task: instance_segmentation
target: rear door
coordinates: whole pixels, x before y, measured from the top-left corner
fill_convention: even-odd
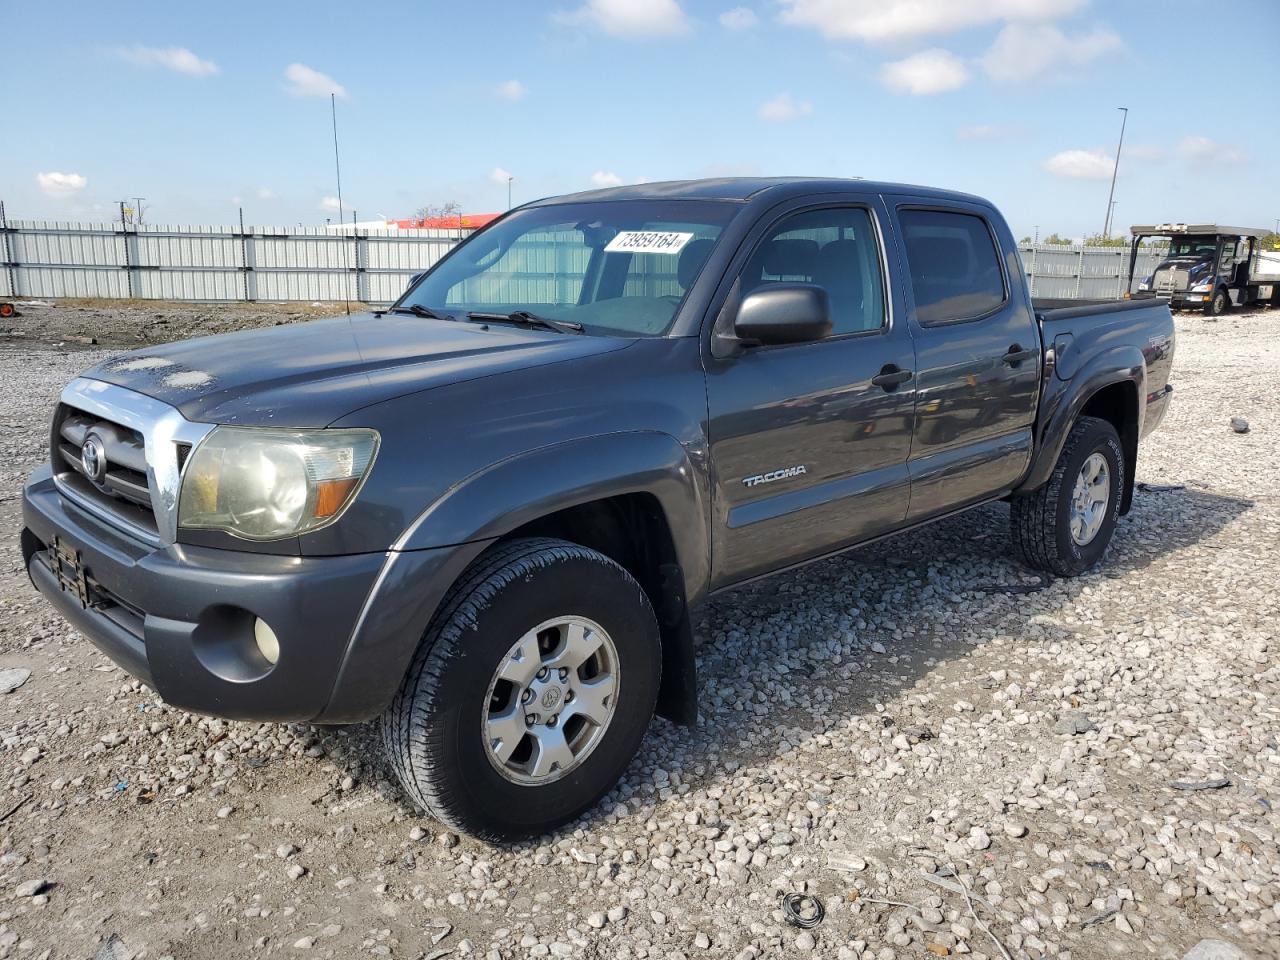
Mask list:
[[[891,529],[903,522],[909,498],[908,456],[912,434],[914,352],[900,303],[891,298],[883,242],[885,209],[877,197],[795,201],[767,215],[736,256],[722,286],[721,296],[733,300],[773,282],[807,282],[825,286],[831,299],[834,330],[829,337],[813,343],[747,348],[738,355],[718,360],[705,350],[716,517],[713,527],[713,583],[720,587]]]
[[[912,494],[908,522],[914,522],[1012,490],[1030,464],[1041,367],[1039,330],[1020,272],[1016,251],[1007,227],[995,211],[981,204],[896,197],[893,202],[900,248],[907,276],[906,292],[911,301],[910,321],[916,347],[916,397],[914,437],[909,464]]]

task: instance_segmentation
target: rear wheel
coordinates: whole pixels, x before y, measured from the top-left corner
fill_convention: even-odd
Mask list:
[[[1013,498],[1011,505],[1011,537],[1017,554],[1028,566],[1064,577],[1076,576],[1096,564],[1102,557],[1114,533],[1126,467],[1123,450],[1117,432],[1109,422],[1094,417],[1081,417],[1073,426],[1048,482],[1036,491]]]
[[[421,808],[453,828],[489,840],[516,840],[545,833],[581,814],[614,785],[638,749],[655,706],[659,682],[660,648],[657,622],[645,592],[624,569],[600,553],[562,540],[526,539],[503,544],[481,557],[450,592],[423,640],[399,692],[382,719],[385,750],[407,794]]]
[[[1212,316],[1220,316],[1226,312],[1229,307],[1230,303],[1228,295],[1225,289],[1220,288],[1214,292],[1213,297],[1204,305],[1204,314]]]

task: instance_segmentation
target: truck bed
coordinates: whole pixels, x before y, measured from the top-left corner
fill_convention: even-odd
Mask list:
[[[1043,320],[1081,318],[1152,306],[1154,298],[1127,300],[1117,300],[1033,298],[1033,308],[1037,316]]]

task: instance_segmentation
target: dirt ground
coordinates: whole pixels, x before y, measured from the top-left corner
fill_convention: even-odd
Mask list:
[[[0,342],[0,670],[31,671],[0,705],[0,957],[209,960],[255,956],[512,958],[831,957],[1181,957],[1202,938],[1219,938],[1254,958],[1280,956],[1280,862],[1275,805],[1280,803],[1280,600],[1274,562],[1280,547],[1280,311],[1179,317],[1173,408],[1138,457],[1139,491],[1103,566],[1076,581],[1042,581],[1008,558],[1007,507],[997,505],[716,598],[697,618],[702,725],[687,731],[658,720],[624,781],[592,813],[554,837],[503,849],[456,837],[410,809],[377,756],[377,725],[328,728],[228,723],[175,711],[100,655],[30,589],[18,550],[21,481],[46,457],[49,415],[61,386],[108,349],[306,318],[335,308],[81,303],[27,308]],[[821,897],[826,918],[810,932],[787,924],[778,899],[795,890]]]

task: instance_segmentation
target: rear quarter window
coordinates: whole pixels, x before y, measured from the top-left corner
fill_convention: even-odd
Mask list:
[[[898,212],[919,323],[928,325],[977,319],[991,313],[1006,301],[1006,291],[998,253],[989,227],[984,219],[976,215],[954,212],[906,209]]]

